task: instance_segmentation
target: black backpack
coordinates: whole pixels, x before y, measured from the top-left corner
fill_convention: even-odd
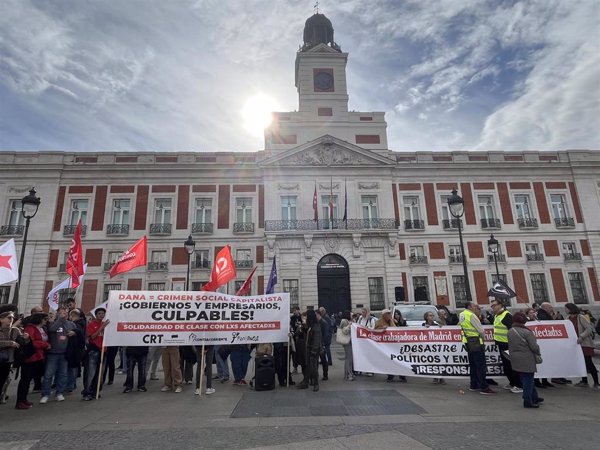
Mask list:
[[[27,341],[20,335],[15,341],[19,344],[19,348],[14,349],[14,356],[13,367],[19,367],[29,358],[35,354],[35,348],[31,339]]]

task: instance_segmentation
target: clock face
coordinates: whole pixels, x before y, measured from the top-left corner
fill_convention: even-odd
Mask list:
[[[331,73],[321,71],[314,75],[314,83],[315,91],[333,91],[334,80]]]

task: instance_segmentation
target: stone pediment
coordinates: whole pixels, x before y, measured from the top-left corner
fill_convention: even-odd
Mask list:
[[[328,135],[305,144],[270,157],[260,162],[259,165],[264,166],[381,166],[395,165],[395,161],[371,151],[338,139]]]
[[[321,43],[307,50],[303,51],[303,53],[331,53],[338,54],[341,52],[323,43]]]

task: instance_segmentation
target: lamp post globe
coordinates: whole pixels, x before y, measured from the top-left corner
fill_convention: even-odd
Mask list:
[[[22,247],[19,261],[18,274],[19,278],[16,284],[15,291],[12,301],[12,305],[18,306],[21,281],[23,269],[24,257],[27,243],[28,231],[30,224],[30,220],[36,215],[42,200],[36,196],[35,188],[31,187],[28,195],[21,200],[22,206],[21,213],[26,220]]]
[[[184,247],[187,254],[187,266],[186,285],[185,287],[187,292],[188,289],[189,291],[190,268],[190,264],[191,256],[194,252],[195,250],[195,244],[196,244],[192,237],[191,233],[184,243]]]
[[[464,213],[464,199],[458,194],[456,188],[451,191],[452,194],[447,201],[451,215],[455,218],[458,219],[462,217]]]
[[[498,266],[497,257],[499,253],[499,242],[494,236],[494,234],[491,234],[489,239],[487,243],[488,243],[488,249],[493,255],[495,265],[496,273],[496,281],[500,280],[499,279],[499,271]]]

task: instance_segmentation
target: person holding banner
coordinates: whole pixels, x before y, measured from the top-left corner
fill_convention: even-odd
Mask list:
[[[462,341],[468,353],[468,358],[470,370],[470,391],[475,391],[479,390],[481,395],[491,395],[497,393],[490,388],[486,379],[486,365],[484,337],[484,330],[479,319],[480,312],[480,307],[473,302],[466,302],[465,309],[459,316],[459,324],[463,333]]]
[[[162,348],[162,358],[164,374],[164,383],[161,389],[162,392],[167,392],[172,390],[176,393],[181,393],[183,390],[182,384],[183,382],[183,378],[180,365],[180,355],[178,346],[166,346]]]
[[[308,388],[309,384],[313,384],[313,391],[315,392],[319,391],[319,379],[318,368],[319,358],[322,351],[322,344],[321,327],[317,321],[316,312],[312,309],[307,311],[306,322],[307,329],[306,336],[306,341],[304,351],[307,364],[306,371],[303,372],[304,377],[302,381],[298,386],[299,389],[304,389]]]
[[[594,364],[592,358],[594,354],[594,348],[593,335],[594,333],[593,326],[584,315],[582,315],[579,307],[572,303],[567,303],[565,306],[570,321],[572,322],[578,337],[577,342],[581,347],[584,357],[587,372],[591,374],[594,383],[593,388],[596,389],[600,389],[597,369]],[[583,377],[581,381],[575,385],[579,387],[587,387],[589,386],[587,377]]]
[[[206,380],[206,389],[205,394],[210,395],[215,393],[215,390],[212,386],[212,371],[214,352],[215,347],[211,345],[206,346],[195,346],[197,366],[196,377],[196,388],[194,394],[197,395],[201,395],[201,374],[204,369],[204,377]],[[201,353],[204,348],[204,354]]]
[[[541,362],[541,352],[535,336],[525,325],[527,318],[523,312],[517,312],[513,317],[513,325],[509,330],[507,334],[510,361],[514,370],[519,374],[523,386],[522,395],[524,404],[524,408],[539,408],[539,404],[543,402],[543,398],[538,397],[537,391],[534,384],[534,375],[537,369],[537,364]]]
[[[521,393],[522,389],[521,382],[518,375],[513,371],[510,360],[505,355],[505,351],[508,350],[508,332],[512,325],[512,316],[499,299],[494,299],[491,303],[491,308],[494,315],[493,325],[494,329],[494,341],[499,350],[504,373],[508,380],[509,384],[503,387],[513,393]]]
[[[100,366],[101,354],[104,350],[103,344],[104,340],[104,330],[109,323],[109,320],[103,321],[107,310],[102,307],[98,307],[94,311],[95,318],[88,323],[87,328],[87,333],[88,339],[86,357],[86,369],[84,372],[84,389],[82,393],[84,401],[92,401],[96,396],[96,392],[99,378],[102,371]]]
[[[341,334],[342,338],[337,338],[338,343],[341,343],[344,349],[345,359],[344,368],[345,380],[350,381],[354,381],[353,360],[351,333],[352,320],[350,311],[347,310],[342,313],[342,318],[338,330],[338,335]]]

